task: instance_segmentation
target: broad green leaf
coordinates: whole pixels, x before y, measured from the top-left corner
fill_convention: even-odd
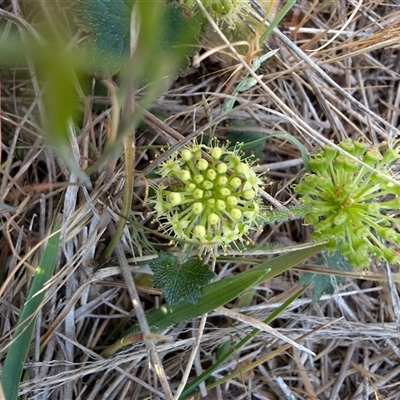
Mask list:
[[[314,284],[313,303],[318,302],[321,298],[323,294],[333,294],[335,289],[335,283],[337,285],[343,282],[344,278],[339,275],[328,275],[316,273],[307,273],[300,279],[299,284],[303,285]],[[333,253],[335,254],[329,254],[324,257],[324,259],[321,259],[319,263],[325,262],[330,270],[345,271],[351,271],[352,268],[345,258],[338,252]],[[335,280],[336,282],[332,281]]]
[[[76,24],[88,35],[82,40],[82,47],[87,56],[87,67],[89,72],[101,77],[114,75],[119,72],[123,62],[129,56],[130,40],[130,18],[131,14],[129,9],[123,0],[77,0],[73,7],[73,13]]]
[[[19,385],[29,348],[38,313],[47,292],[46,286],[53,274],[57,259],[60,239],[60,232],[61,222],[55,226],[54,234],[49,238],[42,257],[37,268],[23,309],[19,318],[16,330],[14,332],[12,342],[7,354],[2,374],[1,380],[6,400],[17,400]]]
[[[215,274],[198,258],[192,258],[180,266],[177,257],[164,252],[160,252],[159,257],[150,262],[150,266],[154,273],[154,286],[163,289],[163,294],[168,304],[173,305],[185,300],[195,304],[201,295],[200,289],[214,278]]]
[[[141,27],[137,47],[140,59],[136,64],[142,71],[130,71],[148,82],[164,74],[172,74],[176,77],[185,73],[189,63],[189,57],[197,52],[198,38],[201,27],[200,23],[189,16],[185,7],[174,1],[166,5],[163,1],[158,3],[156,8],[149,14],[149,4],[138,4],[138,13],[132,23]],[[131,26],[131,7],[136,2],[130,1],[129,6],[122,0],[77,0],[73,9],[74,18],[76,23],[87,35],[82,42],[82,48],[87,55],[88,71],[100,77],[108,77],[118,73],[130,56]]]
[[[160,46],[167,57],[172,57],[175,65],[174,77],[176,78],[185,74],[190,65],[190,61],[189,57],[193,56],[199,49],[199,37],[201,29],[201,25],[197,19],[191,17],[187,8],[174,1],[167,5],[165,14],[162,20],[162,29],[160,39]]]

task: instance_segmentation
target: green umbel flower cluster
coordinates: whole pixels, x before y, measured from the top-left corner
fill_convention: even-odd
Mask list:
[[[346,257],[351,265],[361,267],[370,266],[370,256],[382,259],[394,264],[400,264],[400,253],[389,247],[398,247],[400,243],[400,234],[395,230],[400,220],[396,217],[400,207],[400,184],[394,184],[384,177],[392,178],[390,168],[399,158],[399,149],[388,149],[383,155],[376,146],[368,150],[365,143],[361,140],[356,141],[346,140],[338,144],[341,148],[367,165],[373,167],[378,173],[372,171],[351,158],[344,155],[332,147],[328,146],[310,160],[311,173],[306,173],[294,190],[301,195],[300,201],[310,209],[306,214],[305,219],[306,223],[314,226],[313,239],[320,241],[328,240],[328,248],[333,251],[338,250]],[[385,246],[384,241],[392,246]]]
[[[215,252],[220,246],[225,250],[236,243],[250,240],[248,234],[251,229],[259,226],[259,213],[263,206],[259,191],[263,183],[260,177],[253,171],[251,159],[242,157],[239,145],[233,150],[215,145],[210,147],[203,144],[194,144],[174,154],[161,164],[159,172],[166,182],[155,186],[156,198],[153,202],[155,206],[156,216],[161,226],[168,234],[186,243],[194,243],[198,248],[200,253],[207,251]],[[210,156],[204,158],[203,153]]]

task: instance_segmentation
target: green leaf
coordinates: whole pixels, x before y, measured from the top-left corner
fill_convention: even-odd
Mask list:
[[[327,274],[311,273],[307,273],[300,279],[299,284],[302,285],[314,284],[313,303],[318,302],[321,298],[323,294],[333,294],[335,289],[335,285],[341,284],[344,280],[343,276],[337,275]],[[329,270],[348,271],[353,269],[343,256],[338,252],[325,256],[325,261],[327,265]],[[322,264],[324,260],[322,258],[319,264]]]
[[[178,400],[186,399],[189,394],[191,394],[190,398],[194,398],[192,391],[208,378],[229,359],[232,355],[236,353],[254,338],[259,333],[259,329],[255,328],[247,335],[236,344],[232,345],[231,339],[224,343],[217,351],[217,360],[198,376],[191,381],[186,385],[184,390]],[[288,307],[303,293],[305,292],[306,288],[302,288],[288,299],[268,316],[263,322],[266,324],[270,323],[276,318]]]
[[[227,132],[227,137],[230,142],[234,145],[237,143],[244,143],[241,149],[242,149],[247,157],[254,154],[255,158],[262,160],[263,158],[263,152],[265,145],[265,141],[269,138],[262,133],[251,130],[246,130],[246,128],[254,128],[257,126],[254,122],[246,120],[229,120],[229,127],[237,128],[241,128],[240,132],[238,130]]]
[[[86,61],[89,72],[97,76],[106,77],[114,75],[120,71],[123,62],[129,56],[130,40],[130,20],[131,12],[123,0],[77,0],[73,8],[74,19],[79,28],[88,34],[82,42],[82,47],[88,57]]]
[[[13,336],[13,340],[7,354],[2,374],[1,380],[6,400],[16,400],[18,395],[19,384],[27,356],[38,313],[47,292],[47,285],[53,274],[57,259],[60,237],[60,229],[61,223],[58,223],[55,228],[55,233],[49,238],[42,257],[38,266],[29,291],[26,302],[19,318],[17,327],[14,332]]]
[[[189,12],[187,8],[174,1],[167,5],[164,17],[162,20],[162,30],[160,38],[160,45],[168,57],[172,57],[175,65],[175,78],[185,74],[190,65],[190,61],[189,57],[193,56],[199,50],[199,37],[201,29],[201,24],[195,19],[189,16]]]
[[[198,50],[199,36],[201,28],[201,24],[189,15],[187,8],[174,1],[166,5],[162,3],[157,5],[156,13],[149,12],[148,5],[139,3],[137,20],[141,23],[137,47],[140,58],[136,64],[140,71],[132,71],[144,81],[152,81],[157,77],[172,73],[175,78],[184,74],[189,66],[189,58]],[[87,34],[82,43],[82,48],[87,56],[87,65],[89,72],[100,77],[107,77],[117,74],[129,58],[131,35],[131,7],[134,2],[130,1],[129,6],[122,0],[77,0],[73,8],[74,19],[78,27]]]
[[[177,304],[182,301],[188,301],[195,304],[201,295],[201,287],[210,282],[216,275],[198,258],[193,258],[189,260],[182,265],[179,265],[178,260],[175,256],[168,254],[164,252],[160,252],[159,257],[150,262],[150,266],[154,273],[154,286],[163,289],[163,293],[168,304]]]

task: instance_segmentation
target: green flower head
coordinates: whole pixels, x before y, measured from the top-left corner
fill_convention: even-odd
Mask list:
[[[375,172],[364,166],[330,146],[325,147],[321,152],[313,156],[309,163],[311,172],[304,175],[299,184],[295,186],[295,191],[301,196],[300,201],[309,208],[305,218],[305,222],[314,226],[313,238],[319,241],[327,240],[329,250],[339,250],[353,266],[368,267],[371,262],[371,256],[385,260],[391,263],[400,264],[400,254],[390,247],[398,247],[400,243],[400,234],[394,228],[398,227],[398,221],[397,214],[400,207],[400,183],[396,184],[386,178],[392,178],[390,167],[399,159],[399,149],[388,149],[383,155],[376,146],[368,149],[363,140],[353,141],[349,139],[338,144],[341,148],[370,167],[374,168]],[[393,246],[385,246],[384,241],[389,244]]]
[[[259,192],[264,183],[252,168],[253,162],[250,158],[242,158],[241,146],[237,146],[232,150],[225,146],[218,146],[216,141],[213,146],[207,146],[203,144],[194,144],[186,147],[181,151],[172,155],[161,164],[159,173],[164,178],[164,182],[154,186],[157,195],[152,201],[157,219],[160,223],[161,228],[179,241],[195,244],[199,249],[200,253],[207,251],[215,252],[220,246],[225,250],[233,246],[237,246],[237,242],[249,242],[249,231],[259,228],[260,213],[263,209],[263,204]]]

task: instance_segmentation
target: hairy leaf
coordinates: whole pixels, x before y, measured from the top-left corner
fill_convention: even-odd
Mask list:
[[[142,75],[141,79],[147,82],[152,81],[154,77],[171,74],[176,77],[185,73],[189,65],[189,57],[197,51],[198,38],[201,27],[200,23],[190,16],[187,9],[176,2],[172,2],[166,5],[162,3],[157,4],[158,18],[150,18],[146,4],[139,7],[138,23],[140,23],[140,31],[137,47],[140,51],[137,65],[140,71],[131,71],[138,75]],[[73,9],[74,19],[79,28],[87,34],[82,41],[82,48],[87,57],[86,63],[88,71],[99,77],[107,77],[117,74],[128,59],[130,51],[131,29],[131,8],[134,3],[133,1],[125,2],[121,0],[77,0]]]
[[[150,266],[154,273],[154,286],[163,289],[163,293],[168,304],[176,304],[185,300],[194,303],[200,298],[201,294],[200,288],[211,281],[215,275],[199,258],[192,258],[180,266],[178,259],[174,256],[161,251],[159,257],[151,262]]]
[[[94,74],[100,76],[110,76],[119,72],[123,61],[129,54],[130,32],[130,11],[123,0],[77,0],[74,6],[73,11],[75,22],[88,36],[84,38],[82,44],[83,50],[88,54],[87,63],[88,70]]]
[[[341,284],[344,280],[343,276],[329,274],[329,275],[314,273],[307,273],[300,279],[299,284],[303,285],[307,285],[311,283],[314,285],[313,302],[318,302],[321,298],[323,294],[333,294],[335,289],[335,285]],[[330,270],[339,270],[347,271],[352,270],[351,266],[339,252],[330,255],[329,254],[325,257],[325,261]]]

